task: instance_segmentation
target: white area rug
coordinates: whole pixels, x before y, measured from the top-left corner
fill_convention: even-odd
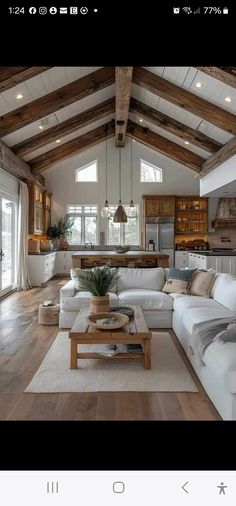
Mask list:
[[[198,391],[168,332],[153,333],[152,342],[152,370],[145,370],[143,360],[102,359],[94,360],[83,359],[79,361],[79,368],[75,370],[70,370],[70,342],[67,332],[60,332],[25,392],[41,393],[86,392],[98,392],[109,391],[118,392],[122,391],[187,392],[194,392]],[[80,350],[86,351],[87,345],[81,345]]]

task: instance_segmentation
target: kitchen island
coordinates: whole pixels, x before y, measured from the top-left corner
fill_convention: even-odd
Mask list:
[[[159,254],[158,252],[136,251],[130,251],[120,254],[115,251],[102,251],[91,250],[87,251],[82,251],[72,254],[72,268],[88,268],[106,265],[110,267],[126,267],[139,268],[168,267],[169,263],[169,255],[163,254]]]

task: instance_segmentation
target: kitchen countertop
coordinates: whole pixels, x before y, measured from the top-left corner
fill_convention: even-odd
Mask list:
[[[201,251],[192,250],[188,252],[190,253],[207,256],[236,256],[236,250],[229,250],[215,251],[211,250]]]
[[[54,250],[50,251],[37,253],[37,252],[28,253],[28,255],[47,255],[52,253],[56,253],[60,251],[63,252],[69,251],[79,256],[113,256],[133,256],[131,257],[140,256],[150,256],[154,255],[164,257],[168,257],[169,255],[164,254],[156,252],[156,251],[151,252],[143,250],[132,250],[125,253],[117,253],[116,251],[112,250],[79,250],[81,251],[75,250]]]

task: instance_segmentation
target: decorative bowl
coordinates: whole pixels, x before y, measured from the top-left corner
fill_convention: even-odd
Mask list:
[[[109,313],[102,313],[90,314],[88,317],[88,324],[98,329],[107,330],[117,329],[122,327],[126,325],[129,321],[129,317],[125,314],[112,312],[107,312]]]
[[[114,248],[116,249],[115,250],[116,252],[121,254],[126,252],[129,251],[130,247],[131,246],[118,246]]]

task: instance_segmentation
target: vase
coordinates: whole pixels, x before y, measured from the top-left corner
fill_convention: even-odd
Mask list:
[[[102,312],[104,313],[110,311],[109,300],[109,295],[105,295],[107,296],[91,296],[90,301],[90,313],[97,313]]]
[[[60,248],[60,240],[59,238],[55,238],[51,241],[53,241],[53,250],[59,250]]]

